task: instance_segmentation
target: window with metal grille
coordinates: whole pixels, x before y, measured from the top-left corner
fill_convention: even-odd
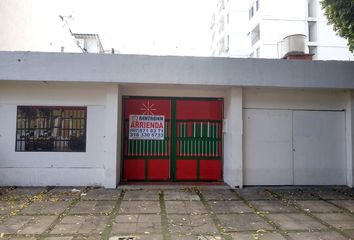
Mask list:
[[[86,152],[86,125],[87,107],[69,107],[47,106],[18,106],[17,109],[16,145],[16,151],[43,151],[66,152]]]

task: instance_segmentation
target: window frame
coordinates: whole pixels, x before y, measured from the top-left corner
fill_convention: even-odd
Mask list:
[[[87,148],[87,106],[60,106],[26,105],[17,105],[16,112],[16,121],[15,152],[86,152]],[[34,117],[28,116],[22,117],[19,115],[20,111],[24,112],[27,108],[28,113],[32,109],[38,114]],[[32,129],[29,125],[32,120],[38,123],[39,119],[43,119],[45,127],[40,127],[34,126]],[[65,127],[65,122],[69,120],[77,120],[76,125],[73,121],[68,125],[73,125],[75,126]],[[19,122],[21,119],[25,119],[25,127],[19,127]],[[58,129],[60,132],[58,136],[52,136],[54,129]],[[68,110],[77,111],[74,117],[69,115]],[[60,111],[62,115],[54,115],[54,111]],[[43,114],[48,113],[48,116],[38,116],[39,112]],[[60,119],[57,127],[55,126],[56,119]],[[45,132],[50,132],[50,135],[45,136]],[[32,135],[35,135],[36,130],[38,136],[34,136],[31,140]],[[69,136],[62,138],[64,134]],[[63,116],[63,112],[68,115]],[[76,136],[71,132],[75,132]],[[36,149],[30,149],[32,148],[38,148]],[[83,111],[82,113],[78,111]]]

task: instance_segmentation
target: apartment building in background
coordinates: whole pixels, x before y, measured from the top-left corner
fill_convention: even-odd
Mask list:
[[[327,20],[323,13],[319,0],[220,0],[217,4],[211,23],[212,52],[212,56],[237,57],[274,58],[282,58],[286,53],[284,49],[284,38],[293,35],[305,35],[304,47],[305,53],[313,54],[313,59],[318,60],[353,60],[354,56],[348,49],[346,40],[336,35],[331,26],[327,24]]]

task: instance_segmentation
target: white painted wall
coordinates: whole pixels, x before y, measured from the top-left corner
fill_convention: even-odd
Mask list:
[[[59,186],[72,185],[78,186],[97,185],[114,188],[117,181],[115,172],[117,159],[117,136],[118,86],[114,84],[67,84],[38,82],[34,83],[17,83],[1,82],[0,88],[0,185],[39,186],[55,185]],[[16,120],[17,105],[54,106],[87,106],[87,131],[86,152],[15,152]]]
[[[244,102],[243,107],[247,109],[257,108],[262,109],[281,109],[286,110],[290,109],[295,110],[341,110],[345,109],[347,98],[345,90],[326,90],[292,89],[264,88],[246,88],[244,91]]]
[[[346,115],[346,154],[347,182],[348,186],[353,187],[354,185],[354,153],[353,155],[354,147],[354,121],[353,123],[354,115],[354,92],[350,91],[347,92],[346,101],[346,109],[345,107]]]
[[[195,86],[176,85],[172,87],[164,85],[153,84],[147,85],[130,85],[120,85],[120,96],[141,96],[164,97],[196,97],[196,98],[200,97],[207,98],[205,97],[218,98],[224,98],[226,95],[226,88],[222,87]]]
[[[223,167],[224,177],[224,182],[233,188],[239,187],[243,187],[243,141],[242,137],[243,133],[242,108],[242,89],[234,87],[228,90],[225,98],[224,105],[224,130],[223,128],[224,136],[224,163]]]

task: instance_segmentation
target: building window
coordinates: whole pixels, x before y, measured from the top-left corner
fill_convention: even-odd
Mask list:
[[[254,9],[252,6],[249,10],[249,19],[251,19],[254,15]]]
[[[16,144],[16,151],[33,151],[68,152],[86,152],[86,129],[87,107],[78,107],[28,106],[17,106],[17,113]]]
[[[317,46],[309,46],[309,54],[312,54],[313,55],[313,59],[317,59]]]
[[[252,46],[256,44],[260,39],[260,28],[258,24],[252,31],[251,34],[251,44]]]
[[[316,22],[308,22],[308,33],[309,41],[312,42],[316,42],[317,40],[317,26]]]
[[[225,41],[226,41],[225,46],[225,51],[228,52],[229,51],[230,37],[231,36],[227,35]]]
[[[260,50],[259,46],[256,50],[255,56],[258,58],[260,57]]]
[[[256,0],[256,11],[260,10],[259,9],[259,0]]]

